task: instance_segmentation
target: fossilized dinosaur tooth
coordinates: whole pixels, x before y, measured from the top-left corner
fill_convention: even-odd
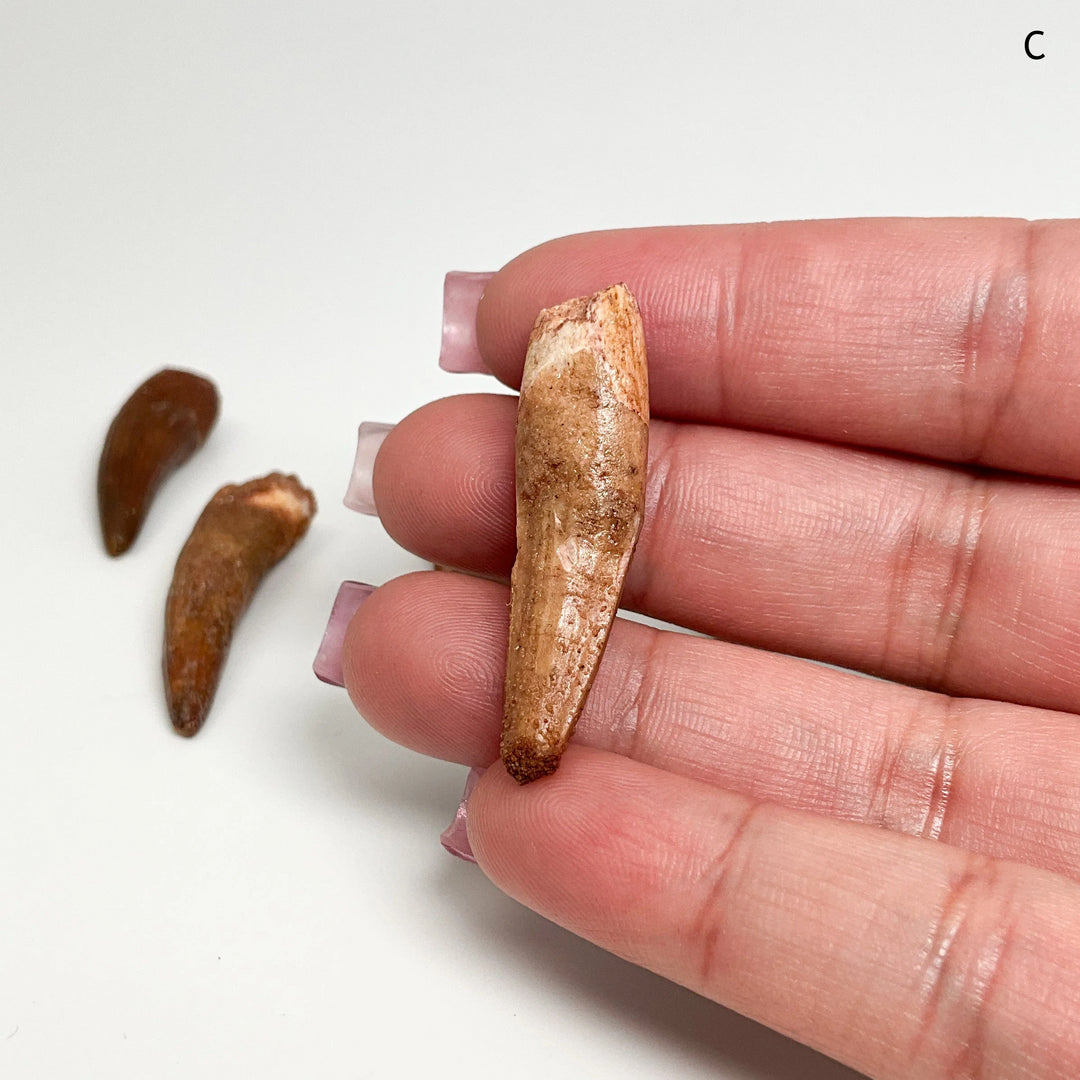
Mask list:
[[[204,443],[217,418],[220,398],[214,382],[196,373],[178,369],[163,369],[143,382],[126,401],[110,425],[99,460],[98,481],[99,516],[107,554],[117,556],[127,551],[136,539],[160,485]]]
[[[204,509],[180,553],[166,602],[163,661],[166,701],[173,727],[180,734],[191,738],[201,729],[212,703],[236,627],[263,578],[304,536],[317,509],[314,495],[294,476],[275,472],[239,485],[228,485],[218,490]]]
[[[648,440],[648,393],[644,334],[636,301],[625,285],[618,284],[594,295],[573,300],[540,312],[530,338],[519,399],[516,439],[517,554],[513,570],[501,755],[508,772],[523,784],[555,771],[592,685],[620,599],[625,575],[643,520]]]

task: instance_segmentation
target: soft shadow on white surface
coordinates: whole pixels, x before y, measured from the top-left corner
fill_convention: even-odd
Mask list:
[[[665,1048],[682,1065],[705,1073],[722,1068],[722,1076],[750,1080],[850,1080],[862,1075],[740,1015],[581,940],[498,893],[475,867],[450,865],[441,871],[440,894],[482,948],[503,950],[518,965],[558,994],[589,1010],[597,1024],[634,1031]]]
[[[410,819],[424,818],[440,831],[458,796],[456,779],[445,766],[407,751],[374,732],[354,710],[345,691],[319,687],[319,697],[328,699],[315,704],[307,702],[302,731],[297,732],[296,753],[304,755],[304,771],[310,769],[312,776],[304,778],[316,783],[328,800],[339,800],[360,814],[401,815]]]
[[[329,700],[305,718],[299,752],[306,753],[325,790],[347,800],[364,818],[423,819],[429,830],[418,851],[427,910],[415,916],[427,925],[435,918],[447,937],[457,939],[457,948],[490,966],[510,991],[514,984],[525,983],[544,998],[549,1024],[570,1023],[646,1043],[691,1075],[698,1072],[735,1080],[842,1080],[860,1075],[804,1046],[580,939],[500,893],[476,867],[452,859],[437,846],[438,831],[447,823],[464,777],[464,770],[430,762],[397,748],[367,728],[345,699]],[[457,1004],[468,1011],[467,995]],[[418,937],[426,933],[418,923],[414,931]]]

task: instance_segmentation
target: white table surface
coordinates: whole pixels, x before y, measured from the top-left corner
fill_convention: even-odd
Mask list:
[[[348,577],[379,583],[420,563],[340,503],[360,419],[392,421],[434,397],[489,388],[483,376],[450,376],[436,369],[443,271],[494,269],[531,244],[568,232],[612,226],[886,214],[1068,216],[1077,214],[1080,12],[1076,5],[795,3],[435,3],[7,0],[0,3],[0,461],[5,483],[0,622],[0,1077],[65,1077],[611,1077],[838,1080],[850,1071],[576,939],[499,894],[477,869],[445,856],[437,837],[454,810],[465,773],[386,743],[309,670],[338,581]],[[277,467],[299,472],[322,504],[309,538],[267,580],[241,628],[208,727],[191,743],[172,735],[163,709],[159,665],[162,600],[179,546],[210,491]],[[223,416],[205,448],[168,483],[133,551],[113,562],[99,541],[93,483],[101,440],[113,410],[144,376],[167,364],[207,371],[223,392]],[[561,132],[565,155],[536,157],[538,129]],[[1023,37],[1041,27],[1045,61],[1024,58]]]

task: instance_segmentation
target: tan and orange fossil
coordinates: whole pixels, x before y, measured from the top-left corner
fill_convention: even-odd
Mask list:
[[[619,284],[593,295],[572,300],[540,312],[530,338],[519,398],[515,452],[516,474],[517,556],[513,567],[501,754],[508,772],[523,784],[554,772],[591,688],[620,600],[624,579],[644,516],[649,410],[644,334],[637,302],[625,285]]]

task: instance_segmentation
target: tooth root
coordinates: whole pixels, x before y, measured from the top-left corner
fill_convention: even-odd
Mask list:
[[[516,439],[517,555],[511,579],[511,609],[501,752],[506,769],[522,784],[554,772],[592,685],[618,607],[627,568],[643,519],[648,437],[648,396],[644,336],[636,301],[624,284],[541,311],[530,338],[519,401]]]

